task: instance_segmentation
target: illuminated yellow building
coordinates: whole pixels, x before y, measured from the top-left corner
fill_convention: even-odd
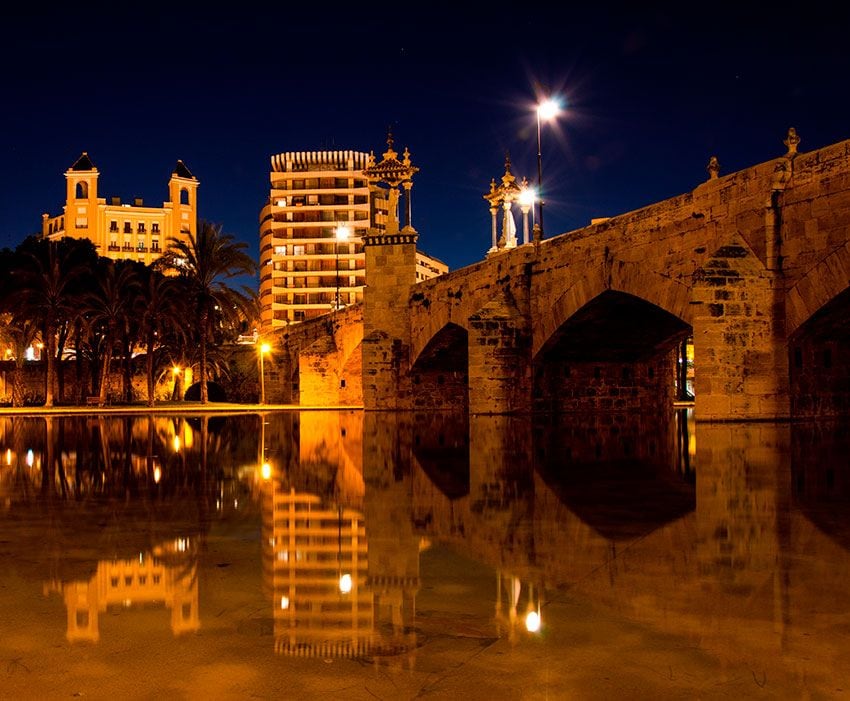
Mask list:
[[[130,259],[149,264],[161,256],[171,237],[187,240],[189,233],[196,234],[198,181],[181,160],[177,162],[168,183],[169,199],[160,207],[144,206],[143,201],[137,197],[132,204],[120,202],[120,198],[112,197],[109,202],[98,195],[99,172],[84,151],[66,173],[66,202],[62,213],[55,216],[42,214],[42,236],[49,239],[72,238],[87,238],[95,244],[99,255],[117,259]]]
[[[383,232],[389,215],[387,198],[381,190],[373,186],[363,172],[375,159],[368,153],[355,151],[282,152],[271,157],[271,195],[260,216],[260,298],[262,327],[266,331],[326,314],[335,308],[362,301],[365,278],[365,257],[362,240],[369,228]],[[417,251],[417,280],[427,279],[449,271],[443,262]],[[390,152],[395,156],[390,138]]]

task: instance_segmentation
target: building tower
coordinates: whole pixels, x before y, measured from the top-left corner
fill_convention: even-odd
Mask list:
[[[370,165],[370,155],[364,152],[347,150],[343,151],[290,151],[271,156],[270,197],[260,214],[260,297],[262,330],[266,334],[281,327],[327,314],[338,306],[345,306],[362,301],[366,283],[364,241],[367,231],[382,231],[386,228],[388,203],[385,190],[371,186],[363,171]],[[448,271],[447,265],[421,252],[417,256],[417,280],[426,279]]]
[[[144,206],[142,198],[134,198],[132,203],[122,203],[119,197],[112,197],[109,202],[104,198],[98,197],[98,183],[99,173],[87,153],[83,153],[66,172],[66,201],[62,214],[54,216],[42,214],[42,237],[54,240],[64,237],[87,238],[93,242],[99,255],[116,259],[130,259],[149,264],[161,256],[171,236],[185,241],[189,234],[195,234],[197,223],[197,191],[199,183],[182,161],[178,161],[169,181],[169,199],[160,207]]]

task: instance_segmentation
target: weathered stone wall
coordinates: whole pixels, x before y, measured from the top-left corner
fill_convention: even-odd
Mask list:
[[[362,374],[363,304],[349,306],[330,314],[293,325],[277,331],[271,342],[272,348],[264,363],[266,401],[270,403],[297,404],[315,406],[357,406],[362,404]]]
[[[787,417],[790,413],[787,338],[819,309],[847,289],[850,274],[850,140],[803,155],[791,148],[785,156],[698,185],[693,191],[536,244],[525,245],[447,275],[412,286],[409,291],[411,363],[415,362],[435,336],[452,324],[469,333],[470,411],[483,413],[526,410],[529,370],[559,331],[576,313],[606,291],[633,296],[672,315],[694,336],[697,416],[701,420]],[[492,326],[493,304],[502,330]],[[612,323],[608,332],[614,338],[619,331]]]
[[[676,356],[674,350],[647,361],[582,363],[554,362],[542,365],[535,379],[534,408],[538,411],[566,412],[631,411],[656,411],[670,408],[675,398],[675,372]]]

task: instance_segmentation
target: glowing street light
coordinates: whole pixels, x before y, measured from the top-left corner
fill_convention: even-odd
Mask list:
[[[264,355],[270,352],[271,346],[267,343],[264,342],[259,345],[259,364],[260,386],[260,404],[265,404],[264,377]]]
[[[537,156],[538,174],[538,184],[539,232],[538,237],[542,239],[543,233],[543,207],[544,203],[542,195],[543,191],[542,186],[542,161],[541,138],[541,121],[551,121],[557,117],[561,111],[561,106],[559,100],[552,98],[548,98],[538,103],[536,110],[537,124],[537,142],[538,152]]]
[[[172,368],[173,381],[172,400],[179,399],[178,390],[179,377],[182,370],[180,366],[174,366]]]
[[[351,234],[351,228],[344,224],[340,224],[336,227],[335,234],[335,262],[336,282],[335,309],[340,309],[340,281],[339,258],[339,244],[342,242],[347,242]]]
[[[518,199],[523,216],[523,244],[529,243],[528,214],[530,209],[532,213],[532,218],[534,221],[534,204],[537,198],[535,188],[529,187],[525,178],[523,178],[520,194]]]

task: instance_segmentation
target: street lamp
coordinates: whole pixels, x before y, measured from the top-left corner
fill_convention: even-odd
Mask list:
[[[264,355],[269,352],[271,348],[269,344],[264,342],[259,345],[259,357],[260,391],[260,404],[265,404],[264,377]]]
[[[543,237],[543,204],[544,206],[542,183],[542,163],[541,140],[541,121],[550,121],[557,117],[561,110],[560,104],[556,99],[548,98],[538,103],[536,108],[537,126],[537,143],[538,151],[537,155],[538,177],[539,238]]]
[[[340,308],[340,281],[339,258],[339,243],[348,241],[351,234],[351,228],[344,224],[340,224],[336,227],[335,234],[335,244],[334,248],[335,252],[336,293],[335,296],[335,310]]]

